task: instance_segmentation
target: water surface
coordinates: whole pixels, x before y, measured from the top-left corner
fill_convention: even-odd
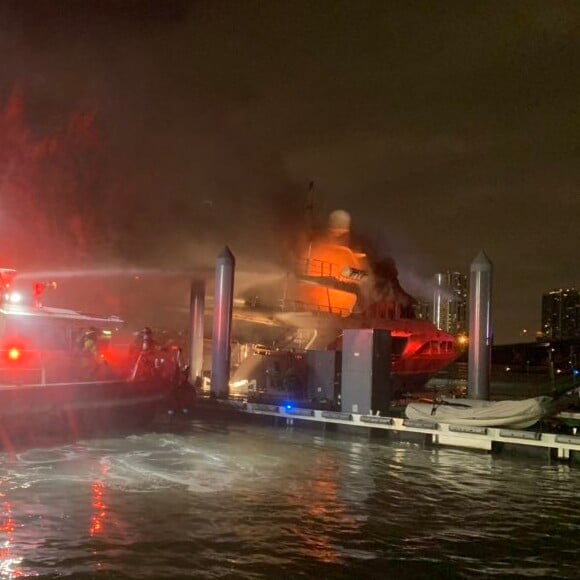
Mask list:
[[[411,444],[376,442],[343,434],[249,425],[228,426],[196,423],[181,433],[160,433],[84,442],[47,449],[28,450],[13,456],[3,455],[0,470],[0,578],[34,577],[109,578],[452,578],[525,577],[576,578],[580,538],[580,468],[449,449],[425,449]]]

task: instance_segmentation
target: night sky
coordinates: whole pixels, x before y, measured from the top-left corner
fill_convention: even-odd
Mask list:
[[[273,241],[302,222],[309,181],[314,181],[315,211],[320,218],[337,207],[350,211],[355,226],[395,259],[403,288],[420,297],[434,271],[453,269],[468,272],[471,261],[482,248],[495,264],[494,307],[496,343],[519,340],[520,329],[539,330],[541,293],[552,287],[580,285],[580,162],[580,5],[575,2],[438,2],[242,1],[224,2],[120,1],[34,2],[5,2],[0,9],[0,102],[4,108],[18,89],[25,105],[25,123],[34,141],[60,135],[77,111],[90,112],[97,143],[90,151],[91,162],[75,162],[77,181],[62,188],[40,171],[34,182],[26,170],[28,161],[13,161],[14,141],[0,138],[1,198],[5,206],[17,175],[22,190],[50,190],[62,215],[78,216],[90,245],[99,238],[100,255],[124,264],[189,267],[228,243],[241,263],[278,264],[283,245]],[[3,237],[26,228],[12,208],[3,217]],[[23,254],[16,267],[32,266],[31,255]],[[56,250],[48,259],[59,262]]]

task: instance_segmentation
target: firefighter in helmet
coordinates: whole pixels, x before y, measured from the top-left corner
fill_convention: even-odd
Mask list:
[[[152,351],[154,344],[152,331],[150,327],[145,327],[138,331],[134,332],[134,341],[131,349],[134,353],[138,355],[138,353]]]
[[[151,328],[145,327],[140,331],[141,343],[141,351],[148,351],[152,350],[153,346],[153,334]]]
[[[145,377],[149,378],[155,374],[155,358],[153,334],[151,328],[146,327],[134,333],[134,341],[131,347],[131,352],[134,359],[134,364],[132,376],[137,377]]]
[[[83,370],[83,375],[88,378],[95,378],[98,372],[101,362],[101,358],[98,347],[99,332],[97,328],[92,327],[83,333],[80,341],[81,355],[81,366]]]

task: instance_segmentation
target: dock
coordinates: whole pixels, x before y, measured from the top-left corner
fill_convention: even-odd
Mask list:
[[[360,414],[346,412],[300,408],[289,405],[277,405],[247,402],[235,405],[238,410],[248,415],[273,417],[276,423],[282,422],[287,425],[303,422],[320,425],[323,429],[327,425],[339,425],[370,430],[381,430],[397,434],[402,439],[419,435],[425,438],[425,443],[437,446],[448,446],[492,453],[498,453],[507,448],[533,450],[550,458],[573,463],[580,463],[580,436],[571,434],[563,434],[529,430],[523,430],[492,427],[480,427],[465,425],[454,425],[432,421],[417,421],[399,417]],[[567,413],[571,419],[580,419],[580,414]]]

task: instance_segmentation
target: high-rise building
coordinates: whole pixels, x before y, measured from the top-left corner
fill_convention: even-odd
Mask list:
[[[435,275],[435,284],[431,314],[433,323],[441,330],[457,335],[468,332],[468,277],[463,273],[446,271]]]
[[[542,296],[542,330],[543,338],[554,340],[560,340],[580,338],[580,291],[573,288],[553,290]]]
[[[432,302],[424,300],[417,300],[414,306],[415,316],[418,319],[432,321]]]

